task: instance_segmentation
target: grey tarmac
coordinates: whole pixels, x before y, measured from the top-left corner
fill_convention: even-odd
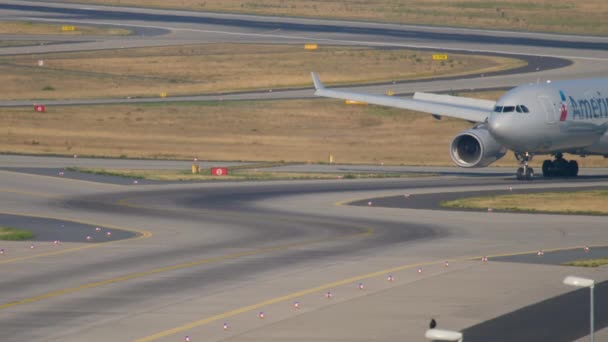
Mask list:
[[[518,215],[339,206],[334,203],[352,198],[376,197],[389,193],[433,193],[503,189],[514,183],[512,177],[479,174],[433,177],[428,179],[247,182],[214,184],[159,184],[132,186],[5,171],[0,176],[2,211],[24,212],[149,232],[150,236],[57,255],[42,255],[1,265],[8,275],[0,279],[2,340],[61,341],[145,340],[176,341],[188,335],[194,340],[216,341],[221,340],[248,341],[289,340],[330,341],[357,338],[364,340],[421,340],[429,317],[436,317],[441,327],[482,332],[483,339],[499,330],[475,328],[483,322],[572,291],[561,284],[561,278],[572,272],[606,281],[606,273],[547,265],[529,265],[517,262],[479,262],[479,255],[495,256],[542,249],[565,248],[587,244],[608,244],[604,229],[606,217],[557,218],[551,215]],[[36,157],[1,156],[5,164],[26,165]],[[145,167],[152,161],[105,160],[109,165],[122,163]],[[42,158],[37,165],[42,168],[72,159]],[[577,325],[563,326],[571,335],[583,337],[586,333]],[[522,186],[568,187],[574,184],[557,181],[547,183]],[[522,286],[513,273],[534,279],[533,284]],[[604,180],[584,180],[575,186],[603,185]],[[555,233],[556,229],[567,232],[565,236]],[[302,306],[296,310],[292,304],[297,301]],[[264,311],[264,320],[255,316]]]

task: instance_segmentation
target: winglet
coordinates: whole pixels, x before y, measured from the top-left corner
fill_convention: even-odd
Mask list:
[[[315,72],[311,72],[311,75],[313,80],[314,86],[316,90],[320,90],[324,89],[324,86],[320,80],[318,76]]]

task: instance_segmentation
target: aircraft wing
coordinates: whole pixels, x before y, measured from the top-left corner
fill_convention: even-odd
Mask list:
[[[445,116],[462,119],[473,122],[484,122],[487,118],[494,108],[495,102],[491,101],[445,95],[440,95],[424,93],[416,93],[412,99],[380,95],[367,94],[348,91],[327,89],[324,86],[317,75],[313,71],[312,77],[316,91],[313,93],[317,96],[355,101],[422,112],[430,113],[437,117]]]

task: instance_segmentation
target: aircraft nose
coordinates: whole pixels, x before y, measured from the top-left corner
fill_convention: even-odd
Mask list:
[[[488,120],[488,127],[490,132],[494,137],[499,139],[503,136],[504,136],[505,125],[506,125],[504,118],[502,118],[498,115],[494,114],[491,114]]]

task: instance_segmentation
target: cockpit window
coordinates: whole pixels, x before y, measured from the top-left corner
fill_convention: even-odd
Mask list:
[[[496,106],[494,111],[498,113],[501,113],[503,109],[503,107],[501,106]]]
[[[505,106],[503,109],[503,113],[507,113],[516,111],[514,106]]]
[[[519,113],[529,113],[529,109],[524,105],[519,105],[517,106],[516,107],[516,111]]]

